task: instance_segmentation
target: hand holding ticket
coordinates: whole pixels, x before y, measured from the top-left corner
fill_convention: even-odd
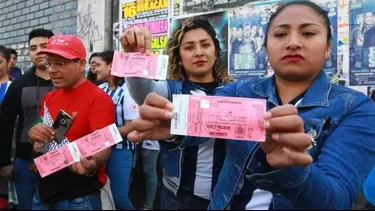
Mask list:
[[[179,135],[205,137],[220,138],[240,140],[265,142],[265,131],[263,127],[264,120],[263,115],[266,111],[266,100],[260,99],[225,97],[199,96],[189,95],[173,95],[174,113],[174,117],[171,123],[171,134]]]
[[[85,157],[89,157],[110,147],[122,141],[123,140],[115,124],[109,126],[100,130],[94,132],[56,150],[47,153],[33,160],[42,178],[54,173],[71,165],[81,160],[81,156]]]
[[[122,77],[138,77],[151,79],[162,80],[166,80],[167,76],[168,66],[168,56],[164,55],[155,55],[155,54],[147,56],[147,55],[140,53],[124,53],[117,51],[115,51],[112,65],[112,69],[111,74],[115,76]]]

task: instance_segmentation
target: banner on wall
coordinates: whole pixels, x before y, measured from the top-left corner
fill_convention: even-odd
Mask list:
[[[177,0],[178,1],[178,6],[179,10],[173,13],[174,16],[186,15],[188,14],[199,13],[210,12],[220,10],[227,10],[227,9],[236,7],[244,5],[254,1],[256,0]],[[173,6],[173,8],[177,8],[177,4],[176,6]],[[175,2],[176,0],[172,0]]]
[[[204,18],[210,21],[210,22],[215,29],[216,33],[217,33],[220,45],[221,51],[221,58],[224,63],[224,64],[228,64],[228,13],[229,12],[225,11],[223,12],[219,12],[201,15],[198,17]],[[171,32],[172,32],[180,26],[187,18],[182,18],[180,19],[173,19],[172,21]]]
[[[168,4],[169,0],[121,0],[120,5],[120,20],[123,22],[129,23],[144,22],[152,20],[161,19],[168,19],[168,14],[169,6]]]
[[[350,41],[349,56],[350,62],[349,77],[349,84],[354,86],[359,85],[375,85],[375,15],[375,1],[371,0],[351,0],[349,4],[350,14]]]
[[[124,31],[127,29],[129,29],[137,27],[147,27],[151,33],[152,35],[152,53],[155,54],[163,54],[163,50],[164,50],[167,44],[168,40],[168,19],[161,19],[163,20],[158,20],[139,23],[133,23],[127,24],[123,23],[122,26],[123,27],[122,31]]]

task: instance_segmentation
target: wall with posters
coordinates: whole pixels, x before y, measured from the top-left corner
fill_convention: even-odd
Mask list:
[[[253,77],[268,77],[274,73],[268,62],[267,54],[262,46],[264,42],[266,27],[270,16],[280,4],[287,2],[292,0],[120,0],[118,25],[120,34],[127,29],[139,26],[144,26],[149,28],[153,35],[153,53],[161,53],[167,42],[168,36],[185,18],[196,16],[207,17],[217,30],[222,50],[221,56],[228,66],[228,72],[232,77],[239,79]],[[342,83],[367,94],[368,90],[373,90],[368,86],[375,86],[375,1],[371,0],[305,0],[315,2],[327,11],[332,25],[333,39],[331,45],[332,53],[324,66],[324,70],[334,83]]]

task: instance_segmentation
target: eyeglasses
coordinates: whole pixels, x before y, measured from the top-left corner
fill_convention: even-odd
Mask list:
[[[67,65],[71,63],[76,63],[80,61],[80,59],[67,60],[67,61],[58,60],[53,62],[51,60],[47,59],[45,66],[48,68],[52,67],[53,66],[57,68],[65,67]]]

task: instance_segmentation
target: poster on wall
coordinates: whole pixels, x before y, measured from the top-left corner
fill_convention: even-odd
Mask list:
[[[266,3],[260,3],[252,5],[248,5],[238,8],[229,11],[229,54],[228,58],[229,62],[229,75],[237,79],[253,77],[265,77],[273,73],[272,69],[268,67],[266,50],[263,47],[267,25],[271,15],[283,1],[269,1]]]
[[[328,16],[330,20],[331,26],[332,37],[331,44],[331,54],[329,58],[325,63],[323,69],[326,73],[329,78],[331,78],[335,76],[338,71],[338,18],[338,4],[337,0],[310,0],[313,2],[317,4],[321,7],[328,12]]]
[[[221,58],[224,63],[224,64],[228,64],[228,13],[229,12],[225,11],[223,12],[219,12],[201,15],[198,17],[203,18],[209,20],[213,27],[214,27],[218,37],[220,45],[221,51]],[[179,19],[174,19],[172,20],[171,33],[181,25],[187,18],[183,18]]]
[[[120,50],[120,23],[116,22],[117,23],[113,23],[113,37],[112,35],[113,43],[113,49],[116,50]]]
[[[350,16],[350,26],[349,24],[350,32],[350,42],[349,53],[350,65],[349,74],[349,85],[353,86],[360,85],[375,85],[375,15],[375,1],[371,0],[352,0],[349,2]]]
[[[120,5],[120,20],[127,23],[146,22],[151,20],[164,19],[168,18],[168,11],[169,9],[168,4],[169,0],[121,0]]]
[[[257,0],[178,0],[179,8],[179,13],[173,13],[174,16],[187,15],[187,14],[200,13],[216,11],[220,10],[224,10],[240,6],[241,6]],[[175,6],[172,7],[175,8]]]
[[[163,19],[161,20],[157,20],[145,22],[137,23],[132,23],[128,24],[124,23],[122,25],[123,29],[121,30],[125,31],[125,30],[137,27],[144,27],[148,28],[152,35],[152,53],[155,54],[163,54],[163,50],[165,49],[168,39],[168,19]]]
[[[267,62],[268,60],[266,52],[263,46],[268,22],[270,17],[276,10],[279,6],[290,1],[290,0],[273,0],[265,2],[255,2],[249,5],[237,8],[229,11],[229,38],[230,42],[229,47],[229,74],[234,78],[268,77],[273,74],[272,69]],[[330,58],[326,62],[323,68],[324,70],[330,78],[336,74],[337,70],[337,16],[337,0],[311,0],[327,11],[332,25],[331,29],[333,34],[332,39]]]

